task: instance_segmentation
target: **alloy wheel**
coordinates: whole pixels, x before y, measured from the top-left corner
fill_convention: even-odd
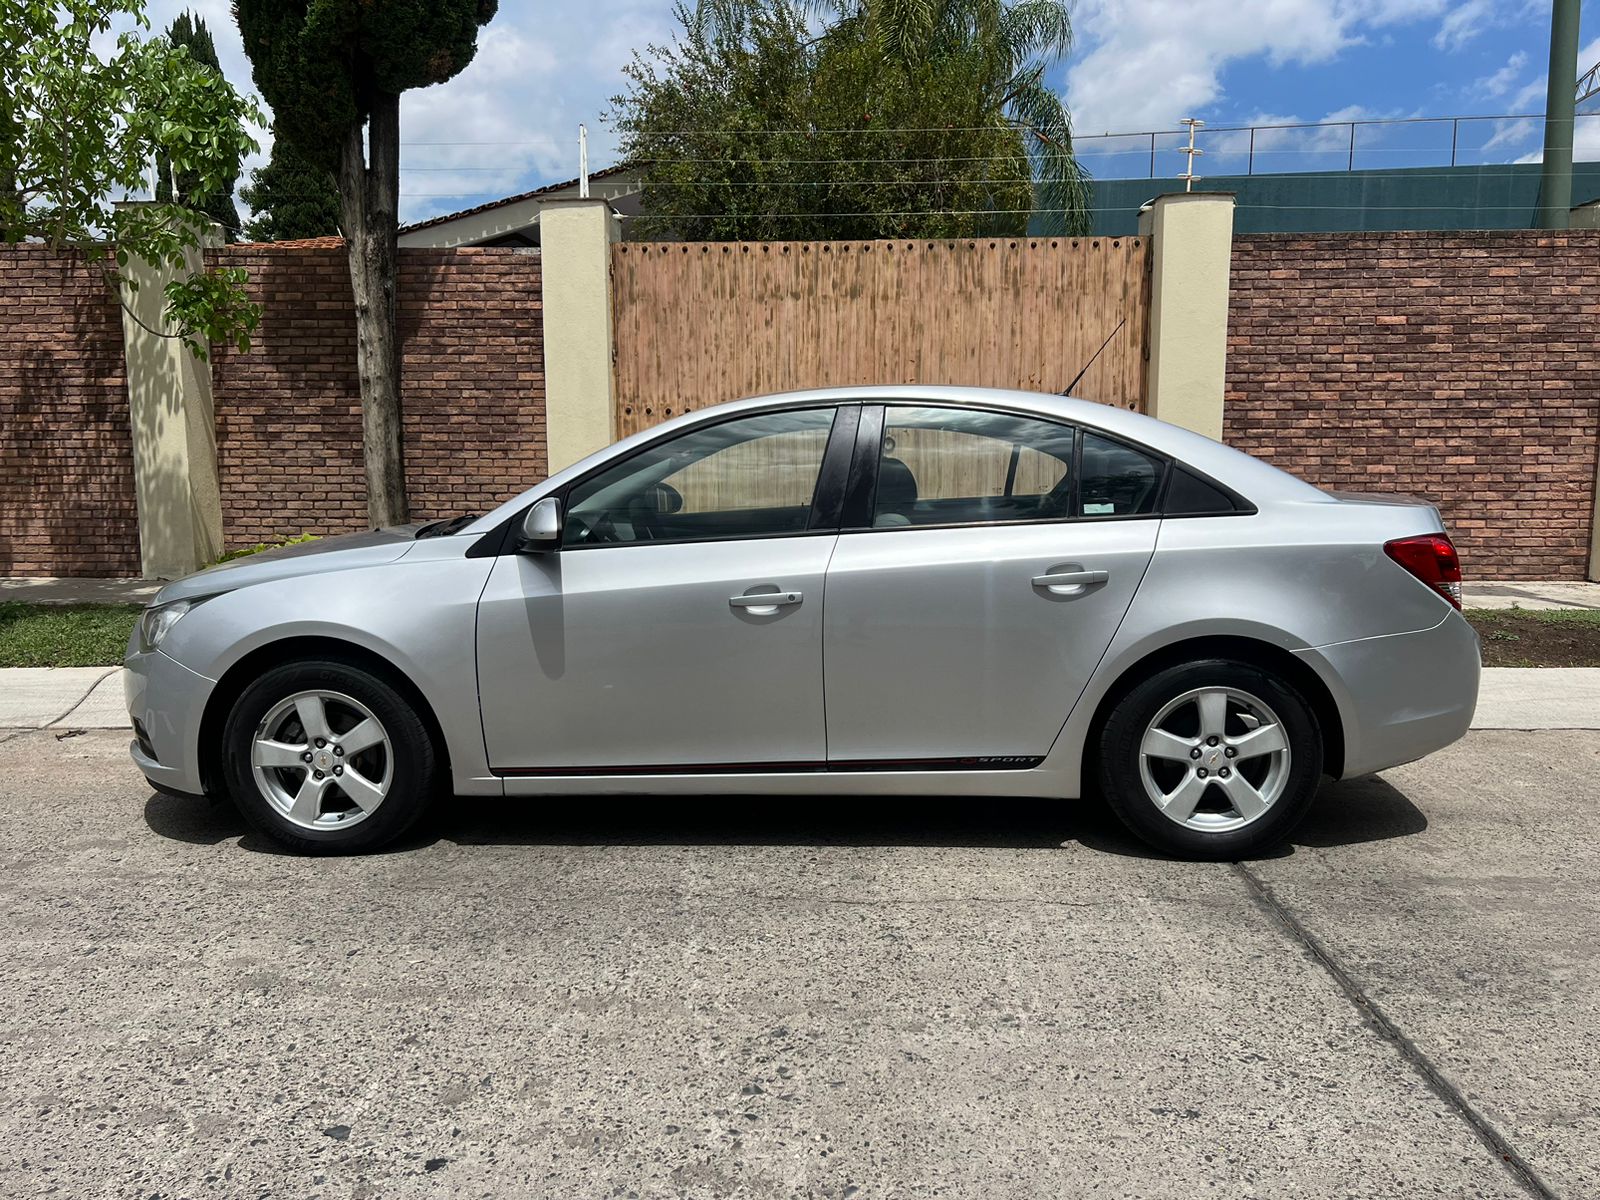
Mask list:
[[[1139,770],[1146,796],[1168,819],[1193,830],[1222,833],[1257,821],[1283,794],[1290,775],[1291,757],[1287,733],[1274,711],[1256,695],[1229,686],[1188,690],[1165,705],[1149,723],[1140,743]]]
[[[388,734],[369,708],[346,693],[314,689],[293,694],[272,707],[258,725],[251,743],[251,770],[260,793],[286,820],[306,830],[346,829],[366,819],[381,805],[392,783],[394,757]]]

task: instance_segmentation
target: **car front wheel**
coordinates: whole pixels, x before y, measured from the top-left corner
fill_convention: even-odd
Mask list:
[[[224,763],[229,792],[248,822],[276,842],[300,853],[356,853],[376,849],[406,831],[424,811],[434,787],[436,755],[428,731],[410,703],[387,680],[351,664],[325,661],[292,663],[273,668],[247,687],[234,705],[224,729]]]
[[[1321,732],[1310,706],[1286,681],[1258,667],[1222,658],[1172,666],[1139,683],[1116,704],[1103,726],[1099,749],[1099,782],[1114,811],[1135,834],[1158,849],[1184,858],[1233,859],[1255,855],[1284,839],[1307,811],[1322,776],[1323,752]]]

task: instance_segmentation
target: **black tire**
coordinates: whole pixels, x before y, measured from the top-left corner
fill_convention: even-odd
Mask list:
[[[1323,775],[1323,738],[1313,709],[1289,683],[1269,671],[1233,660],[1209,659],[1168,667],[1137,684],[1117,702],[1102,724],[1098,747],[1098,783],[1114,812],[1137,837],[1161,851],[1180,858],[1229,861],[1261,854],[1287,837],[1307,812]],[[1197,829],[1170,818],[1148,793],[1141,777],[1140,750],[1146,731],[1166,706],[1190,691],[1212,688],[1233,689],[1253,695],[1269,706],[1282,726],[1289,753],[1285,782],[1277,800],[1251,821],[1231,829]],[[1221,809],[1227,802],[1213,774],[1204,805]],[[1174,767],[1180,777],[1188,767]]]
[[[249,685],[235,702],[224,727],[224,775],[229,793],[248,823],[284,848],[303,854],[355,854],[373,851],[404,834],[424,813],[434,793],[438,774],[436,749],[427,728],[409,701],[387,680],[367,670],[339,661],[300,661],[273,668]],[[388,736],[388,748],[382,753],[387,765],[388,790],[370,812],[344,827],[311,828],[293,822],[266,797],[252,767],[252,748],[259,725],[280,703],[300,693],[320,690],[349,697],[367,708]],[[295,779],[294,769],[277,776],[286,790]],[[337,790],[329,807],[349,803]],[[338,707],[330,705],[330,723]]]

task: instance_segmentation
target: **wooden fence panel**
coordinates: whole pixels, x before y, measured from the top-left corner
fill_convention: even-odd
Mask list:
[[[739,397],[806,387],[907,383],[980,385],[1060,392],[1116,328],[1124,323],[1075,390],[1080,397],[1142,411],[1148,321],[1148,255],[1144,238],[985,239],[954,242],[620,243],[612,249],[618,436],[636,432],[674,416]]]

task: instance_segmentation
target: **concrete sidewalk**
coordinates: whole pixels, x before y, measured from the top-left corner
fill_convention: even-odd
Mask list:
[[[129,727],[124,706],[119,667],[84,668],[14,668],[0,670],[0,730],[65,729],[120,729]],[[1473,727],[1477,729],[1600,729],[1600,668],[1485,668]]]
[[[82,729],[118,729],[130,727],[124,701],[120,667],[97,667],[67,668],[0,668],[0,730],[31,730],[55,727]]]
[[[147,604],[164,585],[163,580],[137,579],[23,577],[0,577],[0,602],[17,602],[56,605],[101,604]]]
[[[1511,581],[1507,582],[1467,582],[1463,588],[1463,604],[1468,609],[1503,609],[1520,608],[1532,610],[1571,609],[1600,610],[1600,582],[1533,582]]]

